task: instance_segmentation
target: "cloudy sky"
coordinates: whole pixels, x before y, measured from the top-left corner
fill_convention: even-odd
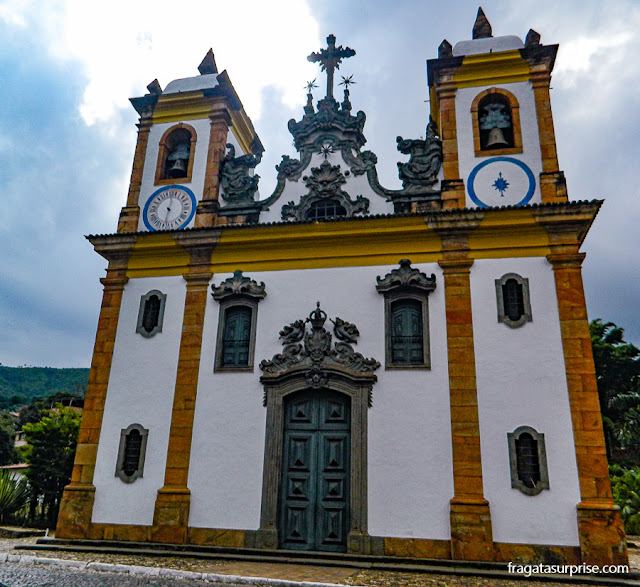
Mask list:
[[[267,150],[259,169],[262,198],[270,194],[277,178],[274,166],[283,154],[295,155],[286,125],[290,117],[301,118],[305,82],[321,75],[305,56],[323,46],[329,33],[358,52],[355,58],[345,61],[339,73],[353,76],[352,106],[367,113],[367,147],[378,155],[381,182],[392,189],[398,187],[395,136],[423,137],[427,110],[426,59],[436,57],[439,42],[469,39],[478,4],[467,0],[316,0],[172,1],[0,0],[0,291],[0,362],[5,365],[89,367],[101,296],[99,280],[106,265],[82,235],[115,232],[119,210],[125,202],[135,143],[137,116],[127,98],[143,95],[147,84],[157,77],[164,88],[172,79],[193,76],[206,51],[212,46],[220,70],[226,69]],[[566,174],[570,199],[607,199],[586,242],[585,283],[590,317],[613,321],[624,327],[630,340],[640,345],[638,257],[640,250],[640,192],[637,179],[640,156],[640,7],[638,0],[516,0],[484,0],[483,6],[496,36],[514,34],[523,38],[530,27],[540,32],[544,44],[561,44],[551,87],[560,165]]]

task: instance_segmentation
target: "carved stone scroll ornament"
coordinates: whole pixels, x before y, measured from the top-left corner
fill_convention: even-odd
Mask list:
[[[407,192],[418,192],[433,191],[433,185],[437,183],[437,177],[441,167],[443,158],[442,143],[438,137],[436,123],[430,118],[426,131],[426,140],[410,140],[397,137],[397,148],[401,153],[410,155],[410,160],[406,163],[398,162],[399,177],[403,183],[403,189]]]
[[[314,203],[326,199],[333,200],[342,206],[346,212],[345,217],[352,217],[360,213],[367,213],[369,208],[369,200],[361,195],[352,200],[348,194],[341,189],[341,185],[346,184],[346,178],[340,169],[340,165],[331,165],[326,159],[319,167],[311,168],[311,176],[304,176],[303,180],[309,192],[302,197],[297,205],[290,201],[282,207],[282,219],[306,220],[309,209]]]
[[[255,194],[258,188],[259,175],[249,175],[249,170],[254,168],[261,162],[261,155],[253,155],[251,154],[235,157],[235,147],[231,144],[226,144],[228,152],[222,162],[220,176],[220,183],[222,190],[222,196],[224,200],[233,205],[246,205],[255,203]]]
[[[220,301],[224,300],[232,296],[243,296],[252,298],[258,301],[266,297],[265,285],[264,282],[257,283],[256,281],[244,276],[241,270],[235,270],[232,277],[228,278],[218,286],[212,285],[212,295],[215,300]]]
[[[413,289],[427,294],[435,290],[436,286],[436,278],[434,274],[429,277],[425,274],[417,269],[411,267],[411,261],[407,259],[403,259],[399,262],[400,267],[393,270],[382,278],[378,276],[376,288],[378,292],[384,294],[396,289]]]
[[[266,374],[278,374],[293,368],[306,371],[306,380],[308,385],[314,388],[324,387],[331,368],[346,369],[354,373],[371,374],[381,365],[374,358],[366,358],[350,345],[356,343],[359,333],[356,326],[337,317],[332,321],[334,325],[333,333],[338,340],[332,346],[333,338],[331,333],[323,327],[327,316],[318,303],[317,307],[306,320],[298,320],[283,328],[279,334],[285,346],[282,353],[276,355],[270,360],[261,360],[260,369]]]

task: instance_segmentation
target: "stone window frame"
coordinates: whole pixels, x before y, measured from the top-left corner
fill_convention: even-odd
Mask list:
[[[180,123],[171,127],[164,132],[160,140],[159,145],[157,163],[154,182],[154,185],[167,185],[174,184],[178,182],[189,183],[192,181],[192,177],[195,154],[197,139],[197,134],[194,127],[185,123]],[[186,129],[191,135],[189,157],[186,176],[179,178],[168,178],[164,177],[166,160],[170,153],[167,145],[169,136],[178,129]]]
[[[255,344],[257,325],[258,300],[243,298],[231,298],[226,300],[222,300],[220,304],[214,367],[214,372],[254,372],[254,367]],[[251,312],[250,327],[250,334],[248,356],[248,362],[246,366],[228,365],[222,365],[225,329],[228,311],[238,307],[244,307],[249,308]]]
[[[400,269],[395,269],[384,278],[377,277],[378,283],[377,287],[378,292],[384,295],[385,331],[385,370],[394,370],[431,369],[428,296],[435,288],[435,274],[429,278],[418,270],[411,267],[411,262],[404,258],[400,263]],[[414,300],[421,303],[423,336],[423,360],[419,363],[393,363],[392,358],[392,320],[393,304],[401,300]]]
[[[473,129],[474,151],[476,157],[514,154],[523,152],[522,136],[518,101],[514,94],[502,88],[492,87],[478,94],[474,99],[470,109]],[[510,106],[513,131],[514,146],[500,149],[481,149],[480,132],[478,114],[479,104],[482,99],[493,94],[498,94],[506,98]]]
[[[255,345],[259,302],[267,296],[264,282],[258,283],[250,278],[243,275],[242,270],[235,270],[232,277],[226,279],[218,287],[213,283],[211,295],[220,304],[214,363],[214,372],[254,372]],[[228,310],[239,306],[248,307],[251,311],[250,333],[248,361],[247,366],[226,366],[222,364],[224,335]]]
[[[497,318],[498,322],[503,323],[512,328],[517,328],[522,326],[527,322],[532,322],[532,312],[530,298],[529,280],[516,273],[507,273],[495,281],[497,308]],[[506,314],[504,304],[503,287],[509,279],[514,279],[520,284],[522,288],[524,312],[522,316],[516,321],[512,320]]]
[[[141,296],[137,323],[136,332],[140,334],[145,338],[149,338],[162,331],[164,314],[167,294],[161,292],[161,291],[154,289]],[[155,327],[150,331],[148,331],[144,328],[143,323],[144,313],[145,307],[150,298],[155,295],[160,299],[160,307],[158,315],[158,321]]]
[[[538,495],[541,491],[550,489],[544,434],[537,431],[533,428],[529,426],[524,425],[515,429],[513,432],[507,433],[508,441],[511,482],[511,487],[517,489],[523,493],[530,496]],[[526,486],[518,477],[516,442],[524,432],[530,434],[537,443],[538,459],[540,480],[535,487],[531,488]]]
[[[133,423],[126,428],[121,430],[115,474],[118,477],[125,483],[132,483],[137,479],[143,476],[144,466],[146,455],[146,449],[149,430],[137,423]],[[133,429],[141,433],[141,444],[137,470],[132,475],[128,476],[124,470],[124,464],[126,441],[127,437]]]

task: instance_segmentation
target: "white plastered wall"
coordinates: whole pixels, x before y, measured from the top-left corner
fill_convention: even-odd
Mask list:
[[[471,268],[471,290],[484,493],[490,504],[494,542],[579,546],[576,505],[580,502],[579,484],[553,270],[545,258],[515,258],[511,259],[477,260]],[[511,486],[507,433],[523,425],[531,426],[545,436],[550,489],[529,497]],[[532,320],[517,329],[498,322],[495,281],[507,273],[515,273],[529,280]]]
[[[466,207],[477,207],[468,194],[468,177],[476,165],[494,156],[480,157],[475,157],[471,107],[473,101],[478,94],[492,87],[501,88],[511,92],[518,100],[523,149],[522,153],[511,154],[507,157],[519,160],[526,164],[531,170],[535,179],[536,186],[532,197],[528,204],[539,203],[541,199],[539,184],[539,175],[542,169],[538,124],[535,102],[531,81],[464,88],[459,89],[456,94],[456,120],[459,158],[459,169],[460,177],[464,180],[466,189]]]
[[[332,165],[340,165],[340,170],[346,177],[347,181],[340,188],[349,195],[352,201],[361,195],[370,200],[368,214],[388,214],[393,213],[393,204],[374,192],[368,182],[366,174],[354,175],[338,150],[327,157],[327,161]],[[282,222],[281,212],[282,206],[290,202],[298,204],[302,196],[309,192],[302,177],[311,176],[311,168],[319,167],[325,160],[324,155],[313,154],[309,165],[302,173],[298,181],[286,180],[285,187],[280,197],[270,206],[269,210],[261,213],[260,218],[260,223],[275,222]],[[271,194],[263,193],[261,198],[265,199]]]
[[[254,373],[213,373],[219,310],[219,304],[209,296],[206,309],[189,478],[191,494],[190,526],[233,529],[258,529],[260,516],[266,416],[258,363],[283,350],[277,335],[283,326],[309,315],[318,299],[330,318],[339,317],[355,324],[361,333],[355,350],[382,363],[373,392],[373,407],[368,410],[368,490],[369,532],[373,535],[449,539],[449,501],[453,495],[451,440],[443,279],[437,264],[415,264],[416,268],[428,274],[436,273],[438,286],[429,298],[432,370],[384,371],[384,298],[375,290],[376,276],[383,276],[396,266],[382,266],[260,272],[247,272],[246,276],[266,284],[267,297],[259,303]],[[216,274],[213,281],[218,286],[229,274]]]
[[[157,490],[163,486],[183,317],[186,287],[182,276],[130,279],[125,287],[121,306],[100,437],[94,479],[96,490],[92,521],[98,523],[152,525]],[[125,483],[115,475],[121,430],[136,422],[149,430],[143,476],[131,483]],[[162,331],[147,339],[136,331],[141,296],[154,289],[166,294]]]
[[[197,136],[191,182],[176,181],[176,184],[189,188],[194,194],[196,201],[200,201],[203,193],[210,132],[210,121],[206,119],[190,120],[184,121],[195,129]],[[178,122],[154,123],[150,130],[139,198],[139,205],[142,211],[148,199],[159,189],[167,185],[155,185],[155,178],[159,149],[159,143],[166,130],[178,124]],[[141,213],[139,222],[138,231],[147,231]],[[195,214],[190,223],[183,228],[193,227],[195,220]]]

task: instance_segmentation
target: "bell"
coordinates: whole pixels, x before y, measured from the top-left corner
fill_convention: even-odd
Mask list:
[[[507,147],[510,145],[505,138],[501,128],[492,128],[489,132],[485,148]]]
[[[185,177],[187,169],[186,166],[186,161],[183,159],[176,159],[174,163],[167,170],[167,176],[170,178],[176,178]]]

